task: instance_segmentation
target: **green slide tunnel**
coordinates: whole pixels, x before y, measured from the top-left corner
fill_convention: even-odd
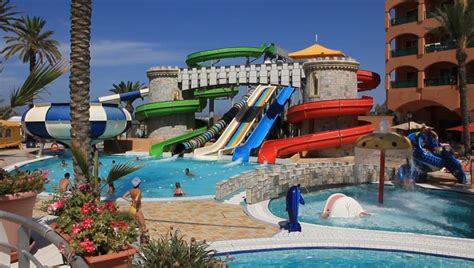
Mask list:
[[[149,155],[158,157],[162,156],[163,152],[167,151],[171,151],[173,145],[182,142],[200,135],[207,131],[207,127],[202,127],[197,129],[176,137],[171,138],[166,140],[162,142],[157,143],[151,146],[149,150]]]

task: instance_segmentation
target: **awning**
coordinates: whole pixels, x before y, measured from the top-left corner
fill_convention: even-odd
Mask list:
[[[288,54],[288,56],[295,59],[299,59],[312,58],[321,57],[332,56],[341,57],[345,56],[343,52],[338,50],[334,50],[330,49],[318,44],[315,44],[311,46],[299,51],[293,52]]]
[[[461,132],[463,131],[463,127],[461,124],[460,126],[452,127],[453,128],[449,128],[446,130],[453,131],[457,131]],[[474,123],[470,123],[469,128],[469,132],[473,133],[474,131]]]

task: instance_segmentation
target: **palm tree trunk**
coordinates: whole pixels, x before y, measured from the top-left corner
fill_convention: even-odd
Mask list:
[[[29,69],[30,73],[33,71],[36,66],[36,51],[34,49],[30,49],[28,53],[29,53]]]
[[[71,51],[70,55],[71,65],[69,82],[71,103],[70,102],[71,132],[71,145],[81,149],[85,150],[92,167],[92,155],[90,135],[90,124],[89,119],[90,97],[89,93],[90,89],[90,51],[91,27],[92,5],[91,0],[72,0],[71,7]],[[84,183],[90,183],[84,176],[75,159],[74,160],[74,169],[76,182],[79,184]]]
[[[471,142],[469,128],[470,120],[467,105],[466,79],[466,63],[467,55],[464,49],[457,49],[456,56],[458,63],[459,90],[460,98],[460,107],[462,120],[463,130],[463,140],[465,152],[465,155],[469,155],[471,152]]]

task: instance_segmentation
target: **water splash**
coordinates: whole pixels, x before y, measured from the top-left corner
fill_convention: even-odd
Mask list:
[[[380,122],[379,129],[381,133],[388,133],[389,131],[389,124],[387,120],[385,119],[384,119]]]
[[[152,162],[172,162],[177,160],[179,156],[179,154],[178,156],[177,154],[169,158],[165,158],[158,160]]]
[[[235,161],[231,162],[224,165],[223,167],[232,167],[242,164],[243,162],[242,158],[239,158]]]

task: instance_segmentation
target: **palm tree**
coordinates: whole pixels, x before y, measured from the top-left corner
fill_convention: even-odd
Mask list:
[[[52,38],[54,31],[43,31],[46,21],[39,17],[32,17],[27,16],[21,18],[13,24],[11,31],[13,35],[4,37],[6,41],[6,47],[0,52],[4,54],[5,60],[18,53],[21,59],[24,63],[29,62],[29,68],[30,72],[36,67],[37,63],[42,63],[46,60],[51,64],[52,64],[61,59],[61,54],[59,51],[59,42],[53,39]]]
[[[92,0],[71,0],[71,38],[70,36],[71,49],[70,57],[71,63],[71,70],[69,79],[70,97],[71,101],[70,105],[71,129],[71,141],[72,147],[82,148],[88,157],[89,166],[92,166],[92,152],[91,147],[89,114],[90,102],[90,49],[91,29],[92,7]],[[76,158],[73,158],[76,183],[89,183],[90,179],[85,176],[80,167]]]
[[[10,31],[12,28],[12,22],[16,20],[15,16],[19,13],[12,10],[16,7],[14,5],[10,5],[10,0],[0,0],[0,30],[5,31]]]
[[[10,104],[2,107],[0,107],[0,119],[7,119],[14,113],[13,108],[21,106],[26,105],[29,100],[34,98],[35,96],[44,91],[46,86],[58,78],[68,70],[68,66],[64,62],[59,62],[56,64],[51,66],[46,64],[37,66],[28,76],[21,87],[17,89],[12,90],[10,98]]]
[[[470,42],[474,41],[474,1],[468,0],[456,0],[453,5],[446,5],[436,11],[440,15],[435,18],[440,22],[440,30],[445,33],[454,41],[456,48],[456,57],[458,68],[459,94],[460,94],[460,107],[462,119],[463,131],[463,139],[465,151],[465,154],[470,154],[471,150],[471,142],[469,128],[470,120],[467,107],[466,76],[466,61],[467,57],[466,48]]]
[[[126,82],[122,81],[118,84],[113,84],[113,89],[108,90],[113,93],[118,94],[125,93],[139,90],[143,88],[145,84],[138,81],[135,82],[129,81]],[[131,99],[126,101],[125,109],[133,115],[134,110],[133,103],[135,99]]]

